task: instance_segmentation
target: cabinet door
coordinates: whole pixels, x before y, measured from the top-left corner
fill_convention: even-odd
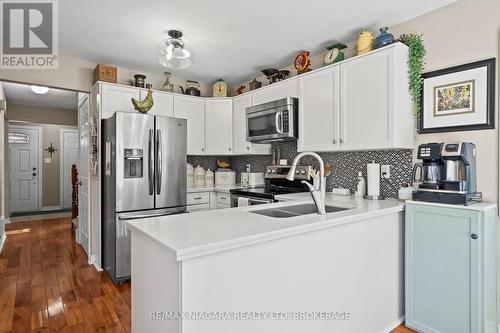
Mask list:
[[[481,333],[481,308],[480,304],[481,286],[481,246],[482,238],[480,225],[481,213],[477,211],[455,208],[445,208],[427,205],[409,203],[406,207],[405,232],[405,279],[406,325],[419,331],[432,332]]]
[[[393,114],[394,81],[393,74],[394,69],[393,62],[393,48],[348,61],[340,65],[341,71],[341,131],[340,136],[341,148],[347,150],[389,148],[393,147],[393,123],[394,119]]]
[[[235,155],[258,154],[270,154],[271,148],[271,144],[252,144],[246,140],[246,108],[251,106],[251,94],[247,94],[233,99],[233,151]]]
[[[174,115],[175,117],[187,119],[187,155],[205,155],[205,104],[203,99],[194,97],[180,96],[174,96]]]
[[[153,91],[153,99],[154,103],[153,106],[148,113],[149,114],[157,116],[164,116],[173,117],[174,112],[173,111],[173,95],[168,93]],[[147,94],[147,90],[141,89],[140,94],[140,98],[141,100],[145,98]]]
[[[101,84],[101,90],[100,88],[101,98],[101,118],[104,119],[109,118],[117,111],[136,112],[131,101],[131,98],[140,99],[139,89],[135,88],[136,87],[121,86],[109,84]]]
[[[252,105],[256,105],[288,97],[298,97],[298,82],[297,78],[290,78],[283,81],[268,85],[258,89],[251,93],[252,97]]]
[[[333,67],[299,78],[299,130],[298,151],[331,151],[339,149],[339,114],[340,102],[339,97],[340,93],[339,82],[339,66]]]
[[[211,99],[205,101],[206,115],[206,153],[212,155],[228,155],[232,154],[233,139],[232,100],[230,99]]]

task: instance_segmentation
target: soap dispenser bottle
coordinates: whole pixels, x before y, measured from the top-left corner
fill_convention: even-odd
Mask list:
[[[357,183],[357,189],[355,193],[355,196],[358,197],[363,198],[366,192],[366,185],[364,177],[362,176],[362,172],[360,171],[358,172]]]

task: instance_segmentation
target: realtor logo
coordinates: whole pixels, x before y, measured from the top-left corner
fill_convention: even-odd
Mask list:
[[[1,44],[1,68],[24,69],[56,69],[58,65],[58,43],[57,0],[33,0],[29,2],[18,0],[0,0],[0,15],[2,22],[0,35],[2,39]]]

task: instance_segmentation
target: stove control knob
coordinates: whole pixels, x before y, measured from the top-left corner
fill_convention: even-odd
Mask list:
[[[304,175],[306,174],[306,171],[305,170],[301,170],[301,174]]]
[[[298,175],[300,174],[300,171],[298,170],[297,169],[295,173]]]
[[[274,170],[271,170],[272,173],[276,173],[276,170],[272,169]]]

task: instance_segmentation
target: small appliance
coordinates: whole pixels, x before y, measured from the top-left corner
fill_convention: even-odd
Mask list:
[[[246,108],[247,141],[259,143],[266,143],[278,141],[293,140],[297,140],[298,134],[298,98],[290,97]]]
[[[241,175],[241,187],[252,187],[264,185],[265,183],[264,173],[262,172],[242,172]]]
[[[414,172],[414,181],[420,182],[418,190],[413,193],[413,200],[418,201],[422,201],[468,205],[473,201],[482,201],[482,192],[477,192],[476,183],[476,148],[473,143],[465,142],[448,142],[444,143],[439,143],[423,144],[419,146],[417,156],[422,162],[415,165]],[[420,176],[417,180],[416,174],[420,168]]]
[[[312,171],[312,166],[296,166],[295,178],[292,182],[286,179],[291,166],[283,166],[276,165],[272,166],[268,166],[265,175],[265,185],[258,187],[231,189],[231,207],[236,207],[240,205],[242,201],[246,201],[246,205],[253,205],[277,202],[275,196],[283,194],[306,192],[309,192],[309,188],[304,184],[302,182],[303,180],[312,181],[311,175]]]

